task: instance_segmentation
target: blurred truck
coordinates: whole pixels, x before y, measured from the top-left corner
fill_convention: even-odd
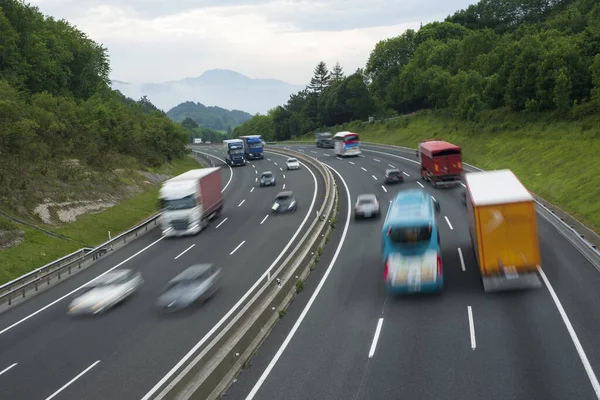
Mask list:
[[[476,258],[480,271],[485,292],[490,292],[543,287],[538,273],[541,262],[537,229],[537,219],[534,199],[530,193],[510,170],[501,170],[470,173],[465,174],[466,190],[466,201],[469,229]]]
[[[228,140],[223,140],[224,145],[225,157],[226,163],[231,166],[245,166],[246,164],[245,154],[244,148],[244,144],[243,140],[239,139],[230,139]]]
[[[264,145],[260,135],[249,135],[247,136],[243,136],[239,138],[244,142],[245,156],[247,160],[251,160],[264,159],[263,149]]]
[[[417,152],[421,166],[420,171],[421,177],[425,180],[431,182],[434,187],[455,185],[461,183],[462,171],[462,151],[460,147],[441,140],[434,139],[420,142]]]
[[[222,187],[220,167],[191,170],[164,182],[160,190],[159,197],[162,212],[161,219],[161,227],[164,236],[179,236],[196,234],[208,226],[210,220],[219,217],[222,211],[224,202],[221,191]]]
[[[319,148],[334,148],[334,143],[331,132],[320,132],[315,134],[315,139],[316,147]]]

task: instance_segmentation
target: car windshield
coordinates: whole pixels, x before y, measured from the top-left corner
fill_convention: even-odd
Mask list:
[[[193,195],[190,195],[179,199],[175,199],[163,200],[163,208],[166,210],[171,210],[190,209],[195,207],[196,203],[195,199]]]
[[[394,227],[389,230],[389,236],[392,241],[399,244],[415,244],[431,240],[432,231],[430,226],[414,226],[412,227]]]
[[[269,178],[273,177],[273,174],[271,173],[263,173],[262,176],[264,178]]]
[[[290,158],[289,160],[288,158],[288,162],[296,162],[298,161],[294,158]]]
[[[397,176],[401,173],[398,171],[388,171],[388,175],[391,176]]]
[[[358,204],[361,205],[369,204],[373,204],[377,201],[372,197],[359,197],[358,200]]]
[[[291,203],[291,202],[293,199],[293,197],[289,196],[281,196],[283,197],[278,197],[276,198],[276,202],[283,205]]]

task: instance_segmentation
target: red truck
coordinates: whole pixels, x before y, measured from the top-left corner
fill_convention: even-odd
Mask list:
[[[417,152],[421,166],[420,172],[423,179],[432,183],[434,187],[455,185],[461,183],[462,169],[462,151],[460,147],[442,140],[434,139],[420,142],[419,147]]]
[[[222,194],[222,181],[219,167],[191,170],[164,182],[161,188],[159,197],[162,207],[161,223],[164,236],[180,236],[197,234],[207,226],[210,220],[219,217],[222,211],[224,202]]]

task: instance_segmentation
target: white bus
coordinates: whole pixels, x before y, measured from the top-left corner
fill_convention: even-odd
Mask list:
[[[359,134],[347,131],[337,132],[333,137],[335,154],[341,156],[357,156],[361,154],[360,145]]]

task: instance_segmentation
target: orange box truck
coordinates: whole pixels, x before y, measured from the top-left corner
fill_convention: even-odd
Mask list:
[[[465,174],[466,192],[466,201],[469,229],[474,250],[481,274],[484,291],[488,292],[543,287],[538,273],[541,263],[537,229],[537,218],[533,196],[509,169],[479,172]]]

